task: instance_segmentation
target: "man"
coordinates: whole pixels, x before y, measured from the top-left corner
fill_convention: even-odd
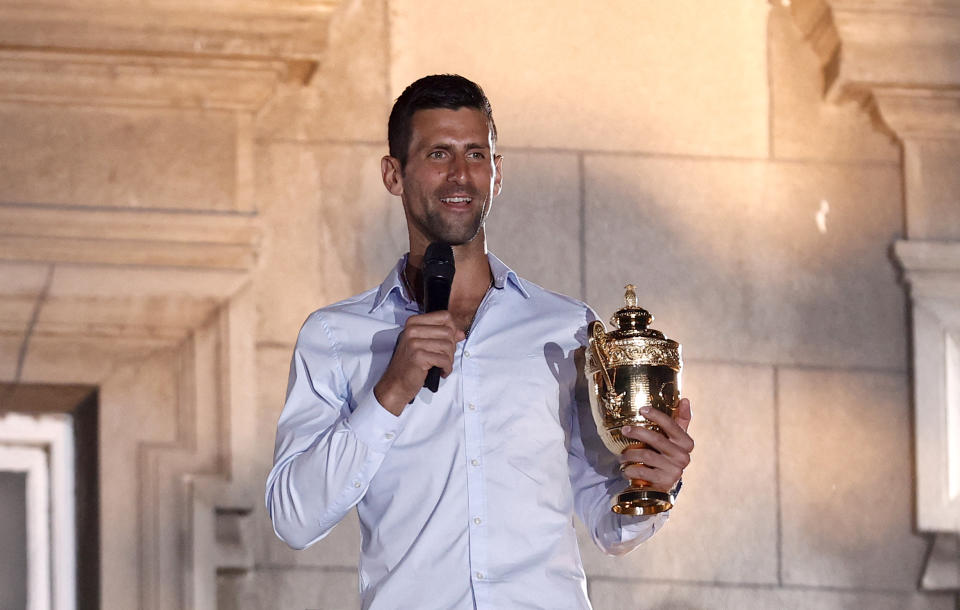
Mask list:
[[[411,249],[379,287],[312,313],[302,328],[292,360],[287,400],[279,421],[274,466],[268,478],[266,501],[277,534],[294,548],[305,548],[323,537],[356,505],[362,531],[360,585],[363,608],[590,608],[571,515],[576,511],[601,549],[612,554],[626,553],[663,526],[667,514],[645,517],[620,516],[610,511],[610,498],[626,486],[625,477],[646,479],[655,490],[670,491],[677,483],[694,444],[685,431],[690,419],[690,404],[682,399],[678,424],[656,411],[647,415],[664,429],[664,436],[640,428],[623,432],[649,447],[629,449],[621,456],[624,472],[596,441],[578,379],[587,323],[595,317],[585,304],[547,291],[520,278],[486,250],[484,221],[501,186],[502,157],[496,153],[496,131],[489,103],[479,86],[460,76],[446,75],[420,78],[397,99],[388,123],[390,154],[382,159],[383,185],[403,202]],[[453,245],[456,267],[448,311],[422,314],[421,265],[426,247],[435,240]],[[440,367],[443,378],[436,394],[422,388],[429,368]]]

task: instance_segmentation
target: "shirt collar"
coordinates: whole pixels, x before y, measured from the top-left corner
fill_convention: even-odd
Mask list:
[[[408,254],[404,254],[380,285],[370,312],[377,310],[387,299],[392,292],[396,292],[405,305],[415,303],[409,294],[403,279],[403,271],[407,262]],[[493,254],[488,252],[487,257],[493,277],[493,286],[497,289],[503,289],[509,284],[525,298],[529,298],[529,295],[516,273]]]
[[[529,298],[529,295],[516,273],[501,261],[493,254],[488,252],[487,255],[493,277],[494,287],[498,289],[502,289],[506,286],[508,281],[524,298]]]

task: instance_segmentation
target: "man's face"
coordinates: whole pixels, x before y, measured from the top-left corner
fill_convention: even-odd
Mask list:
[[[456,110],[444,109],[417,110],[412,119],[412,131],[406,166],[399,172],[399,162],[389,157],[384,160],[384,182],[392,193],[402,197],[411,240],[411,250],[439,240],[452,245],[464,245],[480,235],[494,196],[500,192],[500,157],[494,155],[487,120],[479,109],[461,108]]]

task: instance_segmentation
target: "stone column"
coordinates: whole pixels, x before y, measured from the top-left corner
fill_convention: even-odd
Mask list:
[[[856,100],[877,119],[878,126],[891,132],[902,143],[906,238],[894,244],[895,257],[903,269],[912,304],[915,453],[916,473],[916,521],[919,531],[933,533],[933,547],[920,585],[927,589],[960,589],[960,0],[780,0],[790,6],[795,18],[823,61],[826,99],[837,102]],[[891,459],[897,459],[901,448],[890,447]]]

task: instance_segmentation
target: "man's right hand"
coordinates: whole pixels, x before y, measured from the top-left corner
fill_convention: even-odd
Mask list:
[[[374,387],[374,394],[381,405],[397,417],[422,388],[428,371],[434,366],[440,367],[444,379],[451,373],[457,343],[465,338],[464,332],[457,328],[449,311],[437,311],[432,313],[410,316],[400,334],[391,359],[384,374]]]

